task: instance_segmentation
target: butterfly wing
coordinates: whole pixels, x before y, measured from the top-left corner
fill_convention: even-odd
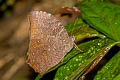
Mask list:
[[[73,45],[73,41],[72,40],[69,36],[64,28],[64,27],[59,20],[56,19],[56,17],[48,13],[42,11],[38,12],[40,11],[34,11],[32,12],[31,12],[29,17],[30,27],[30,40],[29,49],[28,64],[32,67],[33,67],[35,71],[41,73],[39,74],[43,74],[60,62],[68,52],[72,49]]]

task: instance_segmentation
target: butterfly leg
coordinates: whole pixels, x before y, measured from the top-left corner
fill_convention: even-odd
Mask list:
[[[75,41],[75,36],[71,36],[71,39],[76,50],[81,51],[79,52],[83,52],[76,44],[74,41]]]
[[[81,52],[84,52],[76,45],[77,44],[73,42],[75,49]]]

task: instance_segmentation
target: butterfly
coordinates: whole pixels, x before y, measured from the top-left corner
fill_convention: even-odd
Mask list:
[[[35,71],[40,73],[42,75],[44,74],[50,69],[56,65],[63,60],[65,56],[73,47],[74,38],[69,36],[67,32],[62,24],[56,17],[49,13],[42,11],[32,11],[29,16],[30,32],[30,36],[29,51],[28,51],[29,53],[27,62]]]

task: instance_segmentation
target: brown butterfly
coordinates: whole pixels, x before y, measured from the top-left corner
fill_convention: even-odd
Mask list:
[[[47,13],[42,11],[38,12],[40,11],[34,11],[32,12],[31,12],[29,16],[30,28],[30,39],[29,50],[28,63],[35,71],[41,73],[39,74],[43,74],[45,73],[51,68],[58,64],[61,60],[63,60],[65,55],[73,48],[73,44],[74,38],[70,37],[69,36],[61,22],[54,16],[49,13]]]

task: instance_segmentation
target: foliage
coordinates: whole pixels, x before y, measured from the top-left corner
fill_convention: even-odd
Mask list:
[[[120,22],[119,23],[120,19],[120,7],[119,5],[111,4],[113,3],[103,2],[89,2],[87,1],[85,2],[81,5],[86,5],[84,6],[80,6],[79,4],[76,6],[81,7],[82,11],[82,17],[90,26],[103,33],[108,37],[117,41],[120,41],[120,35],[119,30],[120,32],[120,26],[119,28]]]
[[[120,51],[114,56],[113,57],[101,70],[100,70],[95,77],[94,80],[120,80]],[[103,75],[104,75],[104,76],[103,77]]]

